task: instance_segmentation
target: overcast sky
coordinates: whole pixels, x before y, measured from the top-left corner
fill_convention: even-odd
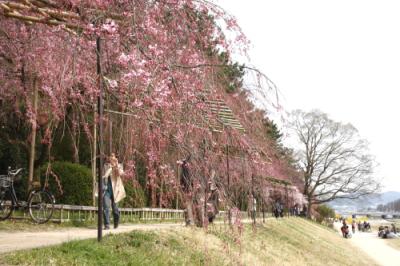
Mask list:
[[[400,99],[399,95],[400,79],[400,1],[392,0],[281,0],[218,0],[218,4],[237,18],[239,24],[251,42],[250,55],[251,63],[259,68],[273,80],[283,95],[284,110],[302,109],[307,111],[317,108],[326,113],[334,120],[353,124],[359,131],[361,136],[370,142],[370,149],[380,165],[377,174],[385,178],[384,191],[391,190],[400,191],[400,175],[398,171],[400,164],[399,150],[400,146]]]

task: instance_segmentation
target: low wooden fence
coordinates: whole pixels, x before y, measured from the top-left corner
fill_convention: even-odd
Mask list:
[[[120,214],[120,222],[135,222],[158,221],[166,221],[183,222],[185,219],[185,211],[178,209],[150,208],[119,208]],[[97,214],[98,210],[97,207],[89,206],[66,205],[58,204],[55,206],[52,221],[61,223],[66,222],[93,222],[97,220]],[[28,219],[30,218],[28,213],[24,211],[14,211],[12,218],[17,219]],[[227,221],[228,219],[226,211],[220,211],[216,217],[216,220]],[[240,219],[250,219],[249,213],[241,211],[240,214]],[[257,212],[256,215],[257,219],[262,219],[263,215],[261,212]],[[272,213],[265,213],[265,218],[270,217]]]
[[[120,214],[120,222],[129,222],[150,221],[154,220],[163,221],[184,221],[184,210],[169,209],[157,208],[119,208]],[[98,211],[97,207],[90,206],[86,206],[66,205],[57,204],[55,206],[53,215],[51,220],[54,222],[89,222],[97,220],[97,215]],[[26,212],[22,212],[18,211],[14,212],[12,218],[19,219],[29,219],[29,214]]]
[[[163,220],[173,220],[175,221],[184,220],[184,211],[182,210],[171,209],[153,208],[119,208],[120,214],[120,222],[136,222],[140,221]],[[61,222],[70,221],[94,221],[97,217],[97,207],[87,206],[59,205],[57,205],[55,209],[55,215],[53,218]]]

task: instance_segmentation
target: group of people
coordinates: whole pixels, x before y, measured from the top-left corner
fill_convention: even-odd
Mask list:
[[[389,226],[382,226],[384,225],[379,226],[378,231],[378,236],[382,238],[393,238],[397,237],[397,234],[400,233],[396,226],[392,222],[390,229]]]
[[[301,214],[301,210],[298,204],[296,204],[291,208],[289,209],[290,215],[295,216],[300,216]]]
[[[288,214],[291,216],[306,216],[307,212],[307,208],[304,205],[302,209],[298,204],[296,204],[294,205],[288,209]],[[282,200],[276,200],[274,204],[273,205],[273,213],[276,218],[283,217],[284,215],[284,206],[281,201]]]
[[[358,231],[362,231],[363,232],[367,231],[371,231],[371,227],[369,222],[365,221],[362,223],[360,220],[357,225],[358,225]]]
[[[392,223],[391,226],[382,226],[384,225],[379,226],[378,231],[378,236],[382,238],[393,238],[400,237],[400,230],[396,227],[394,223]],[[341,231],[344,238],[349,238],[352,236],[349,229],[349,225],[347,223],[345,219],[341,219],[342,222]],[[369,231],[371,230],[371,226],[369,222],[365,221],[364,222],[358,221],[357,225],[358,229],[358,231],[362,232]],[[354,219],[351,224],[352,232],[354,235],[355,233],[356,226],[356,222]]]
[[[355,220],[352,220],[351,224],[352,234],[355,234],[356,230],[356,225],[357,227],[359,232],[362,231],[362,232],[366,231],[371,230],[371,226],[370,226],[369,222],[365,221],[364,222],[358,221],[358,223],[357,224]],[[341,231],[343,236],[343,237],[347,238],[351,237],[349,225],[347,223],[345,219],[341,219],[342,221]]]

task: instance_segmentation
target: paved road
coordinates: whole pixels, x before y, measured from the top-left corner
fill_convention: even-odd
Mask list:
[[[0,232],[0,254],[18,250],[28,249],[59,244],[73,240],[93,238],[97,238],[97,229],[75,228],[68,228],[63,230],[39,232]],[[120,225],[118,229],[112,229],[105,231],[103,235],[110,234],[110,233],[114,234],[128,232],[134,230],[155,230],[180,227],[185,225],[181,223],[177,224],[165,224],[144,224],[124,225]]]
[[[356,232],[349,241],[353,246],[357,247],[362,250],[366,253],[380,265],[385,266],[400,266],[400,251],[397,250],[386,244],[384,240],[377,237],[377,232],[360,232],[356,231]],[[336,223],[335,226],[340,232],[341,223]]]

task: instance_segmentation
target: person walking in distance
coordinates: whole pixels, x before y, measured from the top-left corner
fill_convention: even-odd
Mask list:
[[[103,203],[103,211],[104,225],[106,230],[110,228],[110,207],[112,208],[113,220],[114,224],[114,228],[118,228],[120,215],[117,203],[123,199],[126,195],[123,183],[121,177],[123,174],[123,169],[122,164],[119,164],[117,159],[114,153],[111,153],[108,164],[106,164],[106,169],[105,174],[103,177],[103,184],[105,184],[104,190]]]

